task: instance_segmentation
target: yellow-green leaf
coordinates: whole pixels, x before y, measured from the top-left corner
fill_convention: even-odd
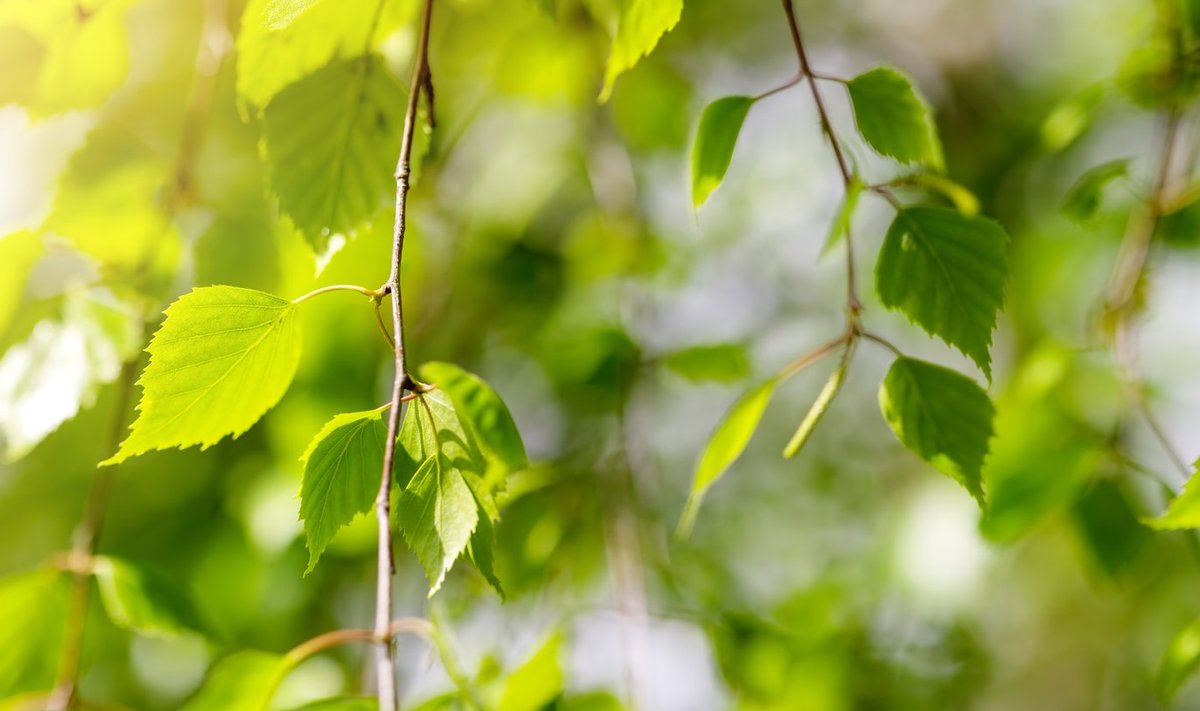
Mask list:
[[[176,301],[166,311],[166,319],[147,348],[151,360],[139,380],[143,393],[130,434],[105,465],[115,464],[151,450],[200,445],[205,449],[226,436],[240,436],[280,400],[292,381],[299,360],[301,338],[294,304],[264,292],[226,286],[197,288]]]
[[[405,538],[416,553],[430,582],[430,596],[437,592],[453,564],[466,549],[479,520],[477,504],[463,473],[450,458],[443,454],[437,454],[424,461],[400,496],[397,515]]]
[[[755,100],[750,96],[732,96],[716,100],[707,106],[702,114],[691,157],[692,179],[692,200],[694,208],[701,206],[722,181],[731,161],[736,142],[745,118]]]
[[[158,572],[122,559],[105,556],[94,556],[92,570],[98,585],[101,600],[111,620],[119,626],[147,636],[175,636],[186,633],[203,633],[205,628],[191,599],[169,578]]]
[[[1154,682],[1154,689],[1160,700],[1165,704],[1171,701],[1179,689],[1194,673],[1200,665],[1200,619],[1193,622],[1180,631],[1170,643],[1159,665]]]
[[[678,23],[683,9],[683,0],[622,0],[617,26],[605,72],[604,85],[600,95],[600,101],[605,101],[610,97],[616,80],[620,74],[632,68],[644,56],[648,55],[655,47],[661,37]]]
[[[742,453],[753,435],[779,382],[778,378],[771,378],[745,394],[734,403],[710,437],[695,470],[692,487],[678,530],[679,535],[685,536],[690,532],[706,491]]]
[[[785,458],[792,458],[803,448],[817,425],[839,392],[845,379],[851,355],[851,350],[848,346],[837,368],[831,375],[790,440],[785,447],[783,454]]]
[[[277,654],[254,650],[244,650],[226,656],[212,667],[199,691],[181,707],[181,711],[261,711],[267,707],[272,688],[279,675],[287,671],[288,662],[285,657]]]
[[[529,464],[521,437],[507,408],[497,393],[479,377],[450,363],[432,362],[421,365],[420,372],[422,378],[435,385],[449,396],[459,417],[477,437],[485,453],[504,467],[506,474],[526,468]]]
[[[564,676],[559,658],[562,641],[562,633],[555,632],[541,645],[535,653],[511,674],[505,682],[498,706],[498,711],[538,711],[552,706],[553,702],[563,694]]]
[[[306,574],[312,571],[325,548],[341,528],[352,521],[356,515],[370,510],[378,491],[387,436],[386,408],[338,415],[328,421],[312,440],[302,458],[304,473],[301,489],[300,517],[304,522],[309,558]]]
[[[1170,503],[1166,511],[1160,517],[1143,521],[1146,525],[1159,530],[1175,530],[1200,528],[1200,459],[1193,466],[1193,473],[1191,477],[1185,484],[1182,490]]]

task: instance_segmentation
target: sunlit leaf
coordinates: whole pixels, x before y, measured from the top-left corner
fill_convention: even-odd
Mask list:
[[[564,677],[559,658],[562,644],[562,637],[560,633],[554,633],[543,643],[539,649],[506,679],[496,711],[539,711],[548,707],[563,693]]]
[[[753,435],[779,382],[777,378],[771,378],[745,394],[734,403],[710,437],[695,470],[692,487],[678,530],[680,535],[688,535],[693,525],[700,505],[707,490],[742,453]]]
[[[218,661],[210,670],[198,692],[182,706],[181,711],[262,711],[267,705],[272,685],[278,674],[286,670],[284,656],[261,651],[247,650],[233,653]]]
[[[429,580],[431,597],[440,587],[446,574],[466,548],[479,519],[478,505],[462,473],[447,455],[439,454],[429,458],[417,471],[400,496],[398,518],[406,540],[417,555]]]
[[[7,459],[15,460],[24,456],[43,439],[83,408],[91,406],[101,385],[116,379],[124,362],[136,353],[142,334],[130,309],[102,290],[70,292],[64,303],[60,318],[37,322],[27,340],[9,349],[0,361],[0,444]]]
[[[745,118],[755,100],[750,96],[732,96],[716,100],[707,106],[702,114],[691,156],[692,182],[692,201],[694,208],[701,206],[722,181],[731,161],[736,142]]]
[[[300,332],[293,303],[262,292],[227,286],[201,287],[181,297],[166,310],[166,319],[149,345],[150,361],[138,382],[143,388],[138,417],[117,453],[103,463],[112,465],[151,450],[198,445],[205,449],[228,435],[239,436],[280,400],[292,381],[300,356]]]
[[[865,187],[861,179],[853,174],[831,222],[820,254],[825,255],[844,238],[851,228],[852,219],[860,197]]]
[[[1191,678],[1200,665],[1200,619],[1188,625],[1178,633],[1167,648],[1157,670],[1154,682],[1154,689],[1160,700],[1165,704],[1172,700],[1181,686]]]
[[[372,51],[397,27],[411,18],[414,3],[391,0],[252,0],[246,5],[237,42],[237,89],[239,97],[251,106],[264,107],[285,87],[318,70],[334,59],[351,59]]]
[[[879,392],[880,409],[899,440],[910,450],[961,484],[982,504],[984,496],[981,480],[981,469],[993,431],[994,410],[987,393],[974,381],[952,370],[907,357],[900,357],[895,360],[884,379]]]
[[[0,580],[0,617],[4,622],[0,626],[0,697],[30,691],[50,688],[55,678],[67,604],[67,578],[56,570],[42,569],[20,574]]]
[[[1171,501],[1166,511],[1158,518],[1145,520],[1144,523],[1157,530],[1172,530],[1200,528],[1200,465],[1200,459],[1193,466],[1193,475],[1184,486],[1182,491]]]
[[[678,23],[683,9],[683,0],[620,0],[620,10],[616,31],[605,70],[604,85],[600,95],[600,101],[606,101],[611,94],[616,80],[620,74],[632,68],[644,56],[648,55],[658,43],[661,37]]]
[[[94,556],[92,569],[100,592],[100,598],[110,618],[115,624],[143,635],[158,636],[174,636],[186,633],[203,633],[204,626],[190,598],[170,579],[158,572],[122,559],[105,556]]]
[[[1100,206],[1105,188],[1115,181],[1128,176],[1129,159],[1122,159],[1108,162],[1090,169],[1081,175],[1068,191],[1062,206],[1064,214],[1075,221],[1085,222],[1095,216]]]
[[[521,437],[507,408],[499,396],[490,386],[477,376],[449,363],[432,362],[421,365],[420,372],[422,378],[434,384],[449,396],[460,419],[466,423],[477,437],[485,452],[500,463],[508,473],[526,468],[529,464]]]
[[[944,166],[942,149],[930,111],[907,76],[892,67],[877,67],[850,80],[847,84],[858,128],[863,137],[876,151],[905,163],[923,163],[939,170]]]
[[[378,213],[396,189],[393,174],[399,150],[405,109],[404,92],[381,60],[371,55],[354,60],[336,61],[282,90],[266,108],[263,119],[263,141],[271,187],[278,197],[281,209],[288,214],[318,255],[326,255],[333,235],[352,235]]]
[[[750,362],[744,346],[736,343],[691,346],[668,354],[662,361],[672,371],[689,381],[698,382],[710,381],[724,383],[730,383],[745,379],[750,373]]]
[[[949,208],[913,207],[900,210],[889,228],[876,265],[876,288],[882,303],[888,308],[901,311],[928,332],[939,337],[971,358],[989,378],[991,374],[989,350],[998,312],[1002,304],[1008,267],[1008,236],[996,223],[979,216],[967,216]]]
[[[379,487],[387,435],[386,408],[338,415],[329,421],[312,440],[303,456],[304,474],[301,490],[300,518],[304,521],[309,557],[306,574],[312,571],[325,548],[339,530],[359,514],[369,511],[374,503]]]

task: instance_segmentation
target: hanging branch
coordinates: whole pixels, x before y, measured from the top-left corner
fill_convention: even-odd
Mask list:
[[[432,102],[432,84],[428,60],[428,47],[433,0],[425,0],[423,8],[407,103],[401,147],[395,174],[396,195],[391,272],[384,290],[390,293],[392,305],[394,358],[395,368],[382,473],[376,501],[378,539],[375,632],[377,642],[376,657],[377,694],[380,711],[393,711],[396,707],[396,693],[391,638],[389,627],[392,615],[392,578],[394,571],[390,517],[390,496],[393,479],[393,468],[404,390],[417,390],[408,373],[405,355],[401,285],[400,281],[412,152],[421,94],[427,92]]]

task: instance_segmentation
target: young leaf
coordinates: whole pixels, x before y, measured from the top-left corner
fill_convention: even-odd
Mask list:
[[[227,435],[240,436],[281,399],[291,382],[299,360],[301,339],[293,303],[259,291],[226,286],[200,287],[181,297],[166,310],[166,319],[149,345],[150,361],[139,381],[143,389],[138,416],[117,453],[101,464],[112,465],[151,450],[198,445],[207,448]]]
[[[336,61],[282,90],[266,108],[263,119],[263,141],[271,187],[278,197],[281,209],[289,215],[318,255],[327,254],[333,234],[350,235],[372,218],[394,190],[393,165],[399,149],[404,108],[404,92],[381,60],[371,55],[352,61]]]
[[[263,107],[283,88],[323,67],[332,60],[353,58],[373,49],[412,14],[415,4],[382,0],[306,0],[302,2],[282,2],[278,0],[251,0],[246,5],[237,39],[237,90],[240,99],[252,106]]]
[[[435,384],[449,396],[459,417],[477,437],[485,452],[502,465],[506,474],[526,468],[529,464],[521,437],[508,410],[498,394],[479,377],[450,363],[432,362],[421,365],[420,372],[422,378]]]
[[[469,541],[467,553],[472,563],[488,583],[497,593],[503,601],[506,597],[503,586],[495,572],[494,565],[494,555],[495,537],[493,521],[481,505],[481,513],[478,517],[478,524]],[[478,497],[475,502],[480,503]]]
[[[304,464],[304,474],[301,489],[300,517],[304,522],[309,558],[306,574],[313,570],[323,551],[341,527],[351,522],[356,515],[369,511],[374,502],[379,485],[387,437],[386,408],[338,415],[326,423],[312,440],[301,459]]]
[[[785,458],[791,459],[803,448],[815,428],[842,387],[848,368],[851,352],[848,346],[838,367],[830,377],[796,431],[785,447],[783,454]]]
[[[404,536],[417,555],[430,581],[430,596],[436,593],[453,564],[466,548],[480,517],[476,501],[462,471],[445,454],[436,454],[425,461],[400,496],[398,517]]]
[[[750,363],[744,347],[739,344],[730,343],[726,344],[700,345],[690,347],[668,354],[664,359],[665,365],[678,375],[692,382],[708,382],[731,383],[745,379],[750,374]]]
[[[1200,620],[1196,620],[1180,631],[1170,643],[1158,668],[1154,682],[1154,690],[1160,701],[1165,705],[1169,704],[1179,689],[1195,672],[1200,665]]]
[[[280,673],[286,671],[288,662],[282,655],[253,650],[246,650],[234,653],[220,660],[212,667],[199,691],[183,705],[181,711],[260,711],[268,707],[269,697],[274,681]]]
[[[620,74],[632,68],[644,56],[648,55],[655,47],[661,37],[678,23],[683,9],[683,0],[621,0],[617,26],[605,72],[604,84],[598,100],[606,102],[611,95],[616,80]]]
[[[683,537],[689,534],[703,498],[708,488],[720,477],[745,449],[754,433],[779,382],[778,378],[773,377],[742,396],[733,405],[710,437],[696,468],[691,491],[678,527],[678,534]]]
[[[1170,503],[1165,513],[1155,519],[1146,519],[1143,523],[1157,530],[1175,530],[1200,528],[1200,459],[1193,466],[1193,473],[1191,477],[1184,485],[1183,489]]]
[[[95,556],[92,570],[99,589],[101,601],[111,620],[120,627],[148,636],[176,636],[187,633],[203,633],[204,626],[191,600],[166,576],[128,561],[108,556]]]
[[[929,109],[916,91],[908,77],[892,67],[877,67],[850,80],[847,84],[857,126],[861,135],[879,153],[892,157],[903,163],[922,163],[939,170],[944,167],[942,150]]]
[[[716,100],[708,105],[703,112],[692,152],[692,200],[694,208],[699,208],[720,184],[730,164],[738,136],[745,118],[755,100],[750,96],[732,96]]]
[[[536,652],[511,674],[505,682],[496,711],[539,711],[546,708],[553,707],[554,701],[562,695],[564,686],[564,677],[559,658],[562,641],[562,634],[557,632],[549,637]]]
[[[889,228],[876,265],[876,289],[884,306],[902,312],[932,335],[936,335],[971,358],[990,379],[990,352],[991,336],[1002,301],[1007,270],[1007,235],[997,224],[983,217],[964,215],[954,210],[932,207],[913,207],[900,210]]]
[[[1062,207],[1063,213],[1069,218],[1077,222],[1085,222],[1094,217],[1100,206],[1103,191],[1112,182],[1128,175],[1129,159],[1122,159],[1105,163],[1092,168],[1081,175],[1067,192]]]
[[[0,581],[0,613],[4,621],[0,626],[0,698],[23,692],[48,688],[53,684],[59,656],[59,640],[64,628],[67,604],[67,581],[57,570],[41,569],[16,575]]]
[[[831,223],[821,250],[822,256],[832,250],[848,232],[851,225],[853,214],[856,209],[859,198],[865,186],[857,174],[853,174]]]
[[[993,430],[993,406],[986,392],[972,380],[952,370],[907,357],[898,357],[890,368],[879,390],[880,408],[886,420],[900,441],[910,450],[964,486],[982,506],[984,496],[981,481],[981,467],[987,454]]]

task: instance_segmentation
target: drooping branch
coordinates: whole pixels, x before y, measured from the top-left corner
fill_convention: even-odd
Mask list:
[[[406,362],[402,303],[401,272],[412,152],[421,94],[432,87],[428,59],[428,49],[433,0],[424,0],[410,84],[400,152],[395,173],[396,192],[391,271],[386,287],[391,294],[393,327],[394,376],[382,473],[376,500],[378,539],[375,629],[377,644],[375,662],[378,704],[380,711],[395,711],[396,695],[392,647],[388,632],[392,610],[392,579],[394,571],[390,517],[390,496],[393,478],[393,468],[404,390],[416,388],[409,375]]]

